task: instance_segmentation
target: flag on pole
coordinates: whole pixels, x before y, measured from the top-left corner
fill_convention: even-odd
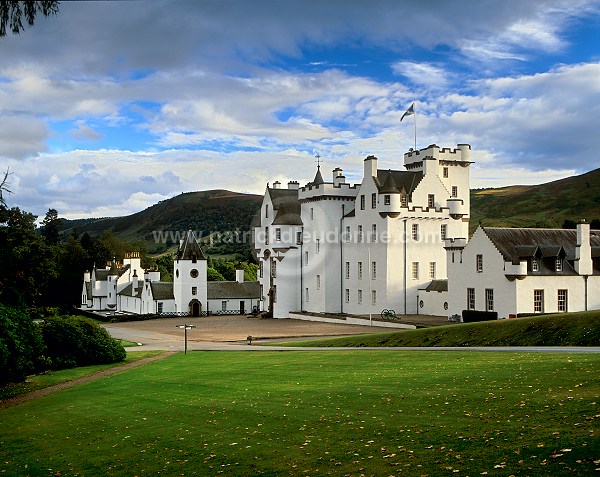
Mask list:
[[[414,101],[411,105],[402,116],[400,122],[407,116],[414,115]]]

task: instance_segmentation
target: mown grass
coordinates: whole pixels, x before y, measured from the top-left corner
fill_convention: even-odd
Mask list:
[[[596,311],[537,316],[533,317],[475,323],[467,323],[423,329],[400,331],[336,338],[285,343],[286,346],[309,347],[315,346],[328,347],[368,347],[461,346],[600,346],[600,311]]]
[[[139,351],[127,353],[126,359],[121,362],[105,365],[97,365],[73,368],[56,371],[49,371],[46,373],[28,376],[25,382],[19,383],[14,383],[0,388],[0,400],[6,399],[33,391],[90,375],[105,369],[121,366],[130,362],[157,355],[162,353],[162,351]]]
[[[353,351],[341,352],[197,352],[181,354],[0,411],[0,472],[10,476],[81,475],[141,476],[146,475],[320,475],[418,475],[506,476],[511,475],[592,475],[599,466],[598,423],[600,416],[600,356],[591,354],[460,352]]]

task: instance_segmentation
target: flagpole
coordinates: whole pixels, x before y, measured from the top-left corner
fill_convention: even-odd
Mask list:
[[[417,137],[416,118],[416,112],[413,107],[414,130],[414,147],[415,153],[417,150]],[[416,101],[417,100],[413,101],[413,106]]]

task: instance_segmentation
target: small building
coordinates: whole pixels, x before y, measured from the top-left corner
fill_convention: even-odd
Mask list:
[[[188,231],[184,240],[181,241],[174,263],[173,282],[160,282],[160,272],[153,270],[142,270],[138,251],[127,253],[122,264],[113,260],[105,269],[93,268],[92,272],[84,272],[81,309],[88,311],[111,313],[174,315],[191,316],[204,316],[208,314],[243,314],[251,311],[258,306],[261,297],[259,282],[244,282],[243,270],[236,270],[236,282],[207,282],[207,261],[192,231]]]
[[[579,223],[576,229],[546,229],[478,227],[469,242],[448,239],[445,244],[448,255],[448,294],[449,316],[467,311],[496,313],[498,318],[508,318],[520,315],[582,311],[600,308],[600,231],[591,231],[588,223]]]

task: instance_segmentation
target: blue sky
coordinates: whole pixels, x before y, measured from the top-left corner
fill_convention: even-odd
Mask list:
[[[422,0],[359,0],[157,1],[147,2],[62,2],[58,16],[40,20],[17,36],[0,38],[0,170],[11,169],[11,194],[7,203],[43,216],[50,206],[67,218],[131,214],[181,192],[219,188],[262,194],[267,182],[297,180],[304,184],[315,176],[314,154],[322,156],[324,176],[339,165],[349,180],[360,181],[364,156],[376,154],[381,168],[403,169],[402,154],[414,145],[412,117],[400,122],[401,115],[415,100],[418,148],[434,143],[446,148],[465,142],[473,145],[472,187],[544,183],[600,167],[597,151],[600,110],[600,0]]]

